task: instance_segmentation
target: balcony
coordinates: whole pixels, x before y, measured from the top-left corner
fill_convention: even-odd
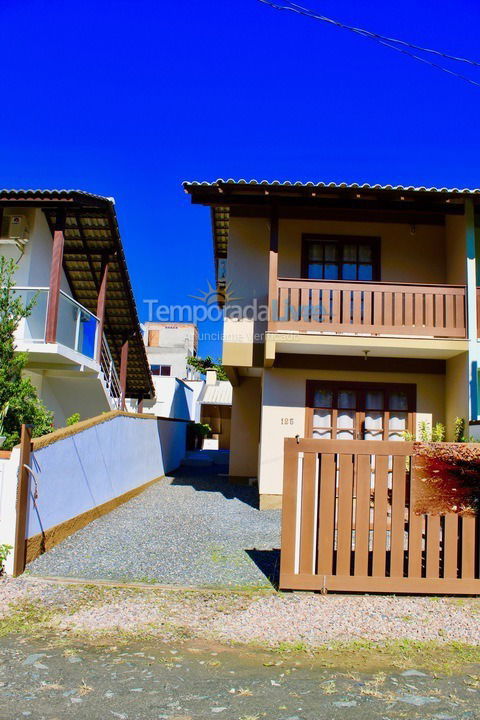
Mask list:
[[[90,359],[95,359],[96,344],[99,321],[96,316],[60,289],[57,332],[57,344],[62,345]],[[30,344],[46,344],[46,322],[49,288],[35,287],[14,287],[15,294],[22,299],[23,304],[27,304],[35,299],[35,303],[29,316],[22,321],[17,331],[17,340]]]
[[[24,305],[35,299],[31,314],[20,323],[16,333],[16,341],[18,349],[27,350],[33,362],[66,365],[66,364],[89,367],[91,372],[98,373],[97,350],[99,327],[99,319],[87,309],[60,289],[56,343],[46,343],[46,324],[49,288],[41,287],[15,287],[13,289],[17,297],[21,298]],[[100,360],[100,375],[111,406],[119,408],[121,403],[121,387],[116,367],[105,336],[101,337]]]
[[[401,284],[381,282],[349,282],[279,278],[276,284],[269,310],[268,331],[324,334],[381,336],[440,339],[463,339],[467,338],[466,315],[466,286]]]

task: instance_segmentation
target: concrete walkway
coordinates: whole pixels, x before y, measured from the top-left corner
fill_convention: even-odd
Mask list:
[[[478,677],[474,672],[443,677],[436,673],[410,668],[404,671],[379,668],[378,672],[354,672],[323,667],[308,657],[275,655],[188,644],[139,643],[119,646],[115,643],[98,647],[80,644],[58,645],[52,637],[41,641],[13,636],[0,639],[0,717],[21,720],[26,717],[48,720],[70,717],[86,720],[211,720],[218,717],[227,720],[374,720],[412,719],[423,720],[473,720],[479,717]]]
[[[171,477],[163,479],[135,498],[76,533],[27,566],[27,572],[37,576],[54,576],[133,582],[211,586],[269,586],[269,578],[275,579],[278,572],[280,537],[280,513],[276,511],[259,511],[257,507],[257,492],[255,488],[231,484],[225,476],[227,467],[208,462],[182,468]]]

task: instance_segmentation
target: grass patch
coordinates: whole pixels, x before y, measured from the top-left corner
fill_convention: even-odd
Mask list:
[[[480,647],[456,642],[449,643],[423,642],[405,639],[387,642],[374,642],[365,640],[342,643],[332,643],[314,648],[303,643],[281,643],[269,649],[283,656],[300,655],[308,655],[321,666],[340,669],[346,667],[352,670],[366,671],[381,668],[401,669],[422,668],[445,674],[450,674],[468,666],[480,664]]]
[[[55,615],[55,611],[51,609],[47,609],[39,603],[25,600],[14,605],[10,605],[7,614],[0,621],[0,638],[10,634],[36,634],[44,630],[49,627]]]

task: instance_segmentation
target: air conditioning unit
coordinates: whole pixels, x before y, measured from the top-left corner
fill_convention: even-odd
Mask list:
[[[28,235],[28,229],[27,220],[24,215],[13,215],[8,218],[9,222],[9,226],[8,235],[9,239],[19,240],[18,239],[24,240]]]
[[[1,237],[1,242],[5,244],[25,245],[28,241],[29,231],[26,215],[8,215],[3,218]]]

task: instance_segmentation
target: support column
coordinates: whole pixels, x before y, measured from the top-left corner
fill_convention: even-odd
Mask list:
[[[270,237],[269,260],[268,300],[269,306],[269,322],[277,320],[279,312],[278,303],[278,232],[279,228],[278,215],[278,208],[272,205],[270,221]]]
[[[472,198],[465,198],[466,259],[467,301],[467,326],[469,346],[469,406],[470,420],[478,420],[478,365],[479,349],[477,323],[477,296],[475,222],[474,204]]]
[[[57,338],[57,329],[62,266],[64,245],[65,211],[62,209],[57,212],[56,220],[53,238],[53,242],[48,299],[46,325],[46,343],[55,343]]]
[[[128,339],[124,341],[121,350],[120,375],[120,386],[121,390],[120,407],[121,410],[125,410],[126,387],[127,377],[128,356],[129,344]]]
[[[100,285],[98,294],[96,314],[99,319],[99,323],[97,329],[96,352],[96,358],[97,362],[100,362],[101,351],[105,317],[106,296],[109,264],[108,258],[104,256],[102,259]]]
[[[29,482],[29,471],[27,467],[30,465],[30,457],[32,445],[31,440],[31,427],[23,424],[21,428],[20,454],[17,492],[15,537],[14,550],[13,576],[16,577],[24,572],[26,564],[26,535],[28,504]]]
[[[144,399],[143,396],[138,398],[137,412],[140,414],[143,413],[143,403]]]

